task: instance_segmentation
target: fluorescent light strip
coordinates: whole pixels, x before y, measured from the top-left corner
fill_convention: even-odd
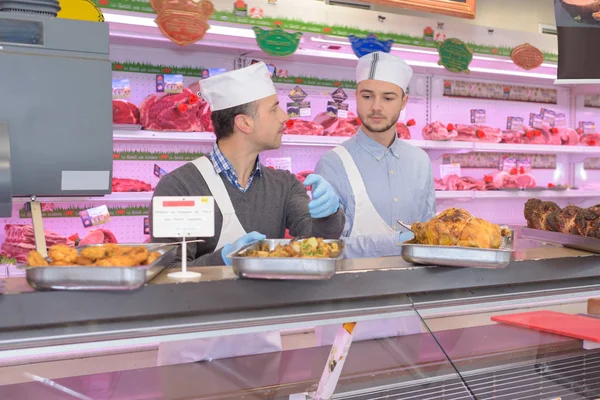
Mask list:
[[[104,13],[104,17],[106,22],[125,24],[149,27],[156,27],[153,18],[108,13]],[[501,75],[506,75],[556,80],[556,75],[551,75],[527,72],[513,71],[508,71],[486,68],[471,67],[470,71]],[[244,38],[255,38],[254,32],[249,29],[212,25],[208,33],[217,35],[241,37]],[[338,53],[318,50],[304,49],[296,51],[298,55],[316,56],[337,59],[356,60],[356,56],[352,54]],[[441,69],[444,68],[436,63],[411,60],[407,60],[407,63],[412,66]],[[398,49],[398,50],[418,53],[433,54],[438,54],[432,51],[415,49]],[[348,43],[337,41],[331,41],[313,37],[312,40],[318,42],[333,42],[348,45]]]
[[[415,53],[433,55],[438,55],[438,52],[436,51],[421,49],[416,49],[400,47],[392,47],[392,50]],[[325,39],[313,37],[310,39],[315,42],[322,43],[326,43],[343,45],[350,46],[350,42],[346,41]],[[508,63],[512,64],[513,60],[495,58],[483,56],[479,56],[475,55],[473,59],[484,61],[499,62],[504,63]],[[556,64],[543,63],[541,66],[551,68],[557,68]]]
[[[150,27],[158,27],[152,18],[108,13],[104,13],[105,22]],[[254,30],[249,29],[239,28],[215,25],[211,25],[211,26],[207,33],[217,35],[241,37],[242,38],[255,38]]]

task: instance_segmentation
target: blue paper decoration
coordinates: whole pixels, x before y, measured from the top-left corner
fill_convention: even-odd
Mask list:
[[[348,37],[351,43],[352,48],[356,56],[359,58],[371,53],[379,51],[389,53],[393,44],[393,40],[382,41],[378,39],[375,34],[370,34],[365,38],[359,38],[353,35],[349,35]]]

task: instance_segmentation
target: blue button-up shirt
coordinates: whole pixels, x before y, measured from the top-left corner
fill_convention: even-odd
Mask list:
[[[343,235],[346,242],[345,255],[350,258],[399,255],[402,249],[397,243],[412,238],[412,233],[399,234],[404,230],[397,224],[398,220],[410,224],[414,222],[424,222],[434,217],[436,212],[435,189],[431,162],[426,152],[396,137],[391,146],[387,148],[369,137],[360,129],[355,136],[342,144],[348,151],[361,174],[370,200],[383,220],[398,233],[354,237],[350,240],[355,213],[355,200],[349,180],[339,156],[332,151],[327,152],[318,163],[314,172],[323,176],[336,190],[346,214],[346,225]]]
[[[245,187],[242,187],[239,181],[237,173],[229,161],[220,150],[217,144],[215,143],[212,150],[207,156],[212,163],[217,174],[224,173],[227,180],[241,191],[246,192],[250,187],[255,176],[261,176],[261,167],[260,160],[257,158],[255,170],[250,175],[247,183]]]

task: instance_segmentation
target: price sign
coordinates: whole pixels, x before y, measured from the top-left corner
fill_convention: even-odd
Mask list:
[[[159,238],[198,237],[213,237],[215,229],[214,222],[214,199],[211,197],[188,197],[154,196],[152,205],[153,216],[153,236]]]
[[[284,158],[267,158],[265,164],[267,167],[271,167],[275,169],[286,170],[290,172],[292,172],[292,162],[291,158],[287,157],[282,157]]]
[[[106,205],[103,205],[98,207],[88,209],[80,212],[79,214],[83,224],[87,228],[99,225],[106,223],[110,221],[110,214]]]
[[[460,164],[454,163],[456,164],[444,164],[440,165],[440,174],[441,178],[443,178],[450,175],[456,175],[460,177],[461,175],[461,168]]]

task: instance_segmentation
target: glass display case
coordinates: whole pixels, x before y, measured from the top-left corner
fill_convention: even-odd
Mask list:
[[[494,321],[494,317],[541,310],[584,315],[595,322],[592,309],[588,310],[588,300],[600,297],[600,257],[582,251],[517,240],[517,260],[501,270],[408,265],[400,258],[346,260],[332,280],[303,282],[237,279],[230,267],[202,267],[202,277],[182,283],[171,283],[164,273],[143,288],[129,292],[91,292],[33,291],[24,278],[3,278],[0,302],[0,399],[260,399],[294,399],[319,398],[329,384],[335,399],[600,399],[600,352],[596,343]],[[347,358],[338,335],[345,323],[355,323]],[[325,372],[341,371],[339,380]]]

